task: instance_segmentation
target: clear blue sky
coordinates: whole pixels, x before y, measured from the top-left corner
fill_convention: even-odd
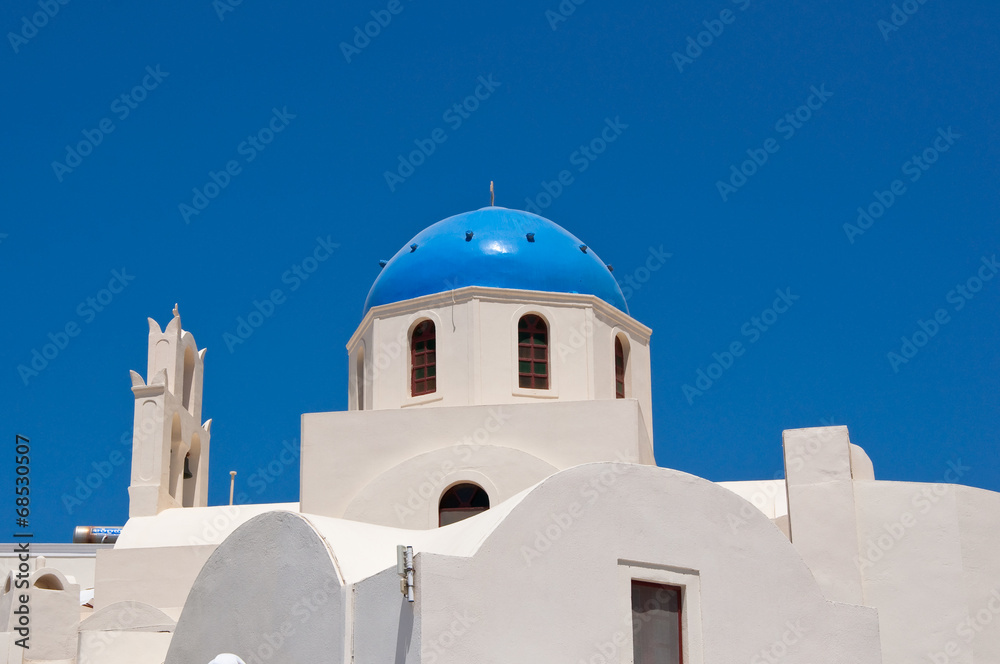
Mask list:
[[[68,542],[75,524],[121,525],[127,517],[128,454],[133,408],[128,369],[146,370],[147,315],[166,325],[174,302],[206,354],[204,416],[213,418],[211,503],[226,501],[230,468],[244,480],[299,438],[300,413],[347,408],[347,342],[379,265],[426,225],[488,203],[488,182],[496,181],[498,206],[525,208],[529,198],[614,265],[616,277],[646,278],[628,300],[633,316],[653,328],[654,422],[658,463],[716,480],[780,477],[782,429],[845,423],[884,479],[942,482],[950,463],[961,463],[966,484],[1000,491],[997,423],[1000,412],[1000,282],[987,264],[1000,250],[998,175],[1000,8],[995,2],[904,2],[894,20],[891,0],[831,3],[759,0],[653,3],[563,0],[537,0],[505,4],[414,0],[322,3],[219,2],[51,4],[45,17],[37,0],[10,0],[0,11],[0,66],[5,80],[0,255],[2,274],[2,434],[9,443],[0,482],[12,488],[14,434],[31,438],[35,534],[39,539]],[[276,287],[288,297],[247,341],[230,352],[222,336]],[[118,449],[127,459],[70,514],[62,497]],[[340,246],[294,293],[281,276],[311,254],[319,236]],[[80,330],[36,376],[18,370],[71,322]],[[746,351],[701,394],[683,393],[736,340]],[[297,467],[289,467],[252,498],[266,503],[297,499]],[[134,279],[99,312],[88,306],[118,270]],[[920,347],[902,348],[940,308],[942,324]],[[799,298],[776,318],[767,312],[779,289]],[[640,269],[660,249],[673,255],[649,275]],[[607,121],[620,123],[615,142],[595,145]],[[227,186],[200,200],[211,173]],[[419,142],[431,154],[406,167]],[[874,215],[857,226],[859,205]],[[753,331],[762,313],[773,324]]]

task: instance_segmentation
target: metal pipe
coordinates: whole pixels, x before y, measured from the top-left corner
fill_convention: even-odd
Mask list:
[[[413,556],[413,549],[411,546],[407,546],[405,552],[406,581],[407,585],[407,589],[406,598],[408,602],[414,602],[414,579]]]
[[[112,527],[108,526],[76,526],[73,539],[73,543],[96,543],[103,544],[116,542],[121,532],[122,527],[116,526]]]
[[[397,545],[397,572],[400,577],[400,591],[406,598],[408,602],[414,602],[414,579],[413,556],[413,550],[412,546]]]

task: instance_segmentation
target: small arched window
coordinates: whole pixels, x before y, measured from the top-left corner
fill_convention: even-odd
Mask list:
[[[442,495],[439,505],[439,526],[445,526],[462,520],[489,509],[490,505],[488,494],[478,484],[464,483],[453,486]]]
[[[620,337],[616,336],[615,339],[615,394],[617,399],[625,399],[625,385],[626,365],[627,357],[622,343]]]
[[[436,392],[436,374],[435,327],[433,321],[425,320],[420,323],[414,328],[411,338],[411,397]]]
[[[191,406],[191,397],[194,379],[195,361],[195,354],[191,347],[187,346],[184,353],[183,370],[182,399],[182,404],[184,408],[190,410]]]
[[[529,314],[520,318],[518,325],[518,364],[519,384],[520,388],[549,389],[548,348],[547,327],[544,319],[537,315]]]
[[[181,449],[183,444],[182,431],[182,427],[179,413],[175,412],[172,419],[171,430],[169,477],[168,491],[172,497],[178,498],[178,484],[181,478],[184,458],[181,454]]]
[[[65,590],[64,585],[59,577],[51,573],[47,573],[38,577],[33,584],[35,588],[45,590],[52,590],[61,591]]]

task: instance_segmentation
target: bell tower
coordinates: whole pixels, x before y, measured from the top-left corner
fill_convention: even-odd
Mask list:
[[[203,373],[205,349],[198,350],[193,334],[182,329],[177,304],[166,330],[161,330],[157,322],[149,317],[148,357],[146,382],[137,371],[131,371],[132,389],[135,399],[132,464],[129,491],[129,517],[152,516],[168,508],[207,506],[209,448],[211,420],[201,423]]]

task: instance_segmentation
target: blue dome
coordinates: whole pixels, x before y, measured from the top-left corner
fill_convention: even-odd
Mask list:
[[[474,286],[585,294],[593,295],[626,313],[628,309],[622,291],[607,267],[589,247],[583,252],[579,239],[552,221],[528,212],[497,207],[489,207],[456,215],[435,223],[419,233],[388,261],[371,288],[365,304],[365,314],[372,307],[469,286]]]

